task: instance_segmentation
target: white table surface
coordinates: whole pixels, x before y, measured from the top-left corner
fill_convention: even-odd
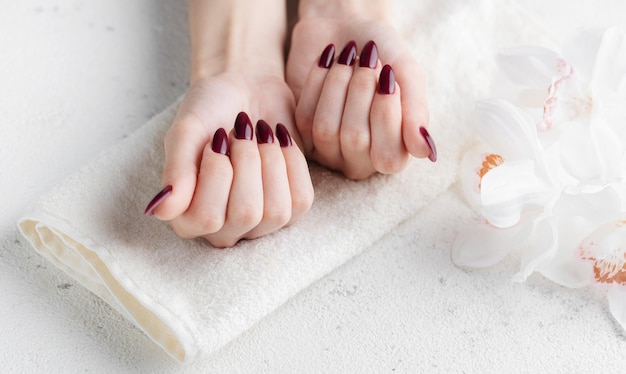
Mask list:
[[[449,262],[449,248],[442,245],[455,229],[436,224],[449,221],[462,206],[452,191],[377,243],[374,247],[309,288],[215,354],[183,367],[168,357],[142,333],[104,303],[35,253],[18,234],[14,224],[27,204],[138,127],[184,92],[187,76],[188,44],[184,1],[113,0],[94,2],[76,0],[38,1],[5,1],[0,8],[0,259],[0,372],[14,373],[267,372],[623,372],[626,368],[626,333],[612,320],[603,294],[593,289],[573,290],[561,288],[535,275],[525,284],[510,283],[510,275],[517,270],[515,255],[489,270],[458,269]],[[584,1],[533,0],[520,3],[560,39],[579,26],[619,24],[626,29],[626,3],[618,0],[598,2]]]

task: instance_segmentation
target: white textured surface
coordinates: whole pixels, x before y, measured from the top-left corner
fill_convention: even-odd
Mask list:
[[[448,250],[456,221],[468,216],[454,190],[405,223],[371,249],[306,290],[215,355],[181,368],[116,312],[47,263],[19,239],[13,223],[26,205],[100,152],[144,123],[185,91],[187,48],[184,2],[114,1],[93,3],[77,1],[38,2],[27,0],[3,4],[0,21],[0,125],[3,134],[19,134],[19,138],[0,136],[0,208],[0,283],[4,287],[0,299],[0,372],[285,372],[358,371],[387,372],[441,371],[445,372],[522,371],[562,372],[589,371],[615,372],[626,365],[626,338],[611,318],[600,291],[562,289],[536,276],[523,285],[508,282],[518,263],[514,257],[489,270],[469,271],[451,266]],[[589,2],[534,1],[522,3],[560,38],[578,26],[597,24],[623,23],[624,3],[609,0],[598,10]],[[173,33],[181,37],[163,37],[163,33]]]

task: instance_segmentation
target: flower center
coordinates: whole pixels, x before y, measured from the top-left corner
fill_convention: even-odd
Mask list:
[[[600,243],[592,238],[588,238],[579,245],[578,249],[580,258],[584,260],[592,261],[594,277],[596,283],[602,285],[613,285],[626,287],[626,249],[621,241],[606,241],[601,239]],[[614,223],[614,230],[620,230],[626,225],[626,221],[622,220]]]
[[[492,169],[500,165],[504,162],[504,158],[500,155],[496,154],[486,154],[483,158],[481,165],[481,167],[477,170],[476,175],[477,173],[479,179],[478,184],[478,188],[480,191],[481,187],[482,178]]]

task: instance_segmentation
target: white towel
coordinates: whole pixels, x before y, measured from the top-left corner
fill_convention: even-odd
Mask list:
[[[311,171],[317,197],[312,209],[302,220],[292,226],[260,239],[242,242],[228,250],[215,250],[202,240],[180,240],[166,224],[142,214],[145,205],[159,188],[163,161],[162,139],[175,114],[176,103],[154,118],[134,134],[100,156],[40,199],[19,221],[20,230],[38,252],[125,315],[171,355],[181,361],[189,361],[199,354],[208,354],[233,339],[305,287],[367,248],[442,192],[454,181],[460,154],[471,137],[467,125],[471,121],[475,99],[486,97],[497,47],[526,42],[538,43],[540,34],[521,11],[508,2],[433,0],[415,4],[405,1],[396,18],[428,75],[431,113],[431,133],[438,146],[438,161],[414,160],[404,172],[391,176],[376,176],[360,183],[349,180],[315,165]]]

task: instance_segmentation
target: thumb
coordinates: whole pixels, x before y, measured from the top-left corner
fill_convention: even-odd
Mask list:
[[[162,199],[153,210],[154,215],[161,220],[170,220],[184,213],[190,205],[195,191],[198,172],[203,150],[209,137],[207,129],[196,116],[186,116],[182,118],[177,118],[165,137],[165,162],[162,180],[162,186],[171,186],[171,193]]]
[[[420,158],[430,157],[431,161],[436,160],[436,152],[434,143],[428,134],[427,130],[429,123],[429,112],[426,94],[426,79],[423,71],[416,61],[410,56],[405,55],[395,62],[394,68],[398,84],[401,88],[402,124],[402,135],[405,146],[409,153],[415,157]]]

